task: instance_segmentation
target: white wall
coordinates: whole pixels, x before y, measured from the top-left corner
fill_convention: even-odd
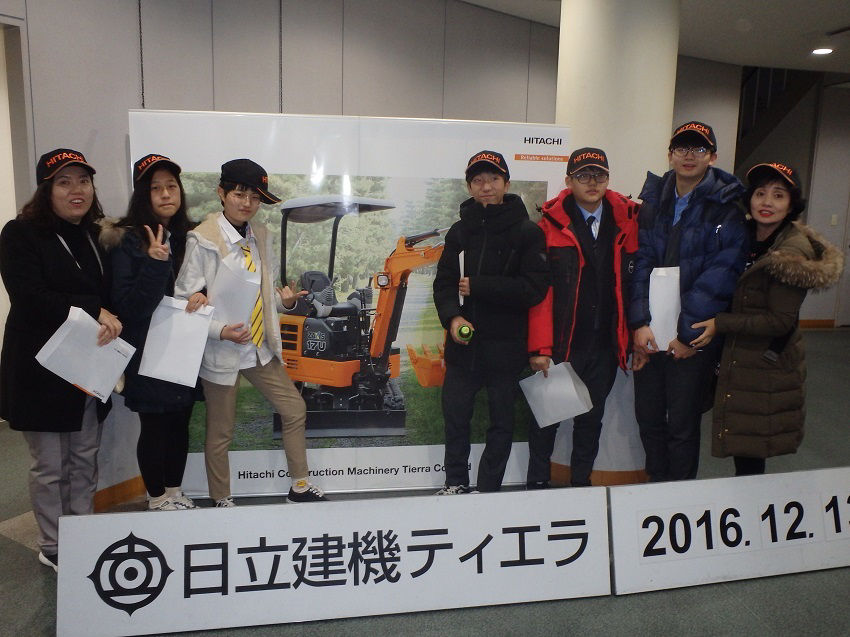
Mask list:
[[[806,222],[845,253],[845,269],[840,285],[821,294],[809,294],[801,311],[801,319],[831,319],[835,316],[837,325],[850,325],[850,275],[848,271],[850,255],[848,248],[850,241],[850,116],[850,89],[828,88],[823,91],[818,121],[818,130],[811,181],[811,191]]]
[[[716,166],[728,172],[733,172],[737,133],[741,74],[742,67],[684,56],[679,56],[678,60],[672,130],[677,125],[693,120],[701,121],[712,126],[717,139],[718,155]]]

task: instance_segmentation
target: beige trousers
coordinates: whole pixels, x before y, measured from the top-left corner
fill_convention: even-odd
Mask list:
[[[293,480],[308,477],[305,436],[306,405],[277,357],[272,359],[267,365],[240,370],[240,374],[262,393],[281,417],[282,425],[282,442],[290,475]],[[239,377],[232,386],[220,385],[201,378],[206,400],[206,420],[205,463],[210,497],[215,501],[231,495],[228,451],[233,438],[236,402],[239,381]]]

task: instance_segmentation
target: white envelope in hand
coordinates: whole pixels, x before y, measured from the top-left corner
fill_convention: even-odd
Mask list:
[[[97,346],[97,339],[100,326],[97,321],[80,308],[71,306],[67,319],[48,340],[36,355],[36,360],[47,369],[88,394],[96,397],[104,404],[108,399],[136,349],[121,338],[117,338],[102,346]]]
[[[586,386],[568,362],[549,367],[547,378],[540,372],[521,380],[520,386],[539,426],[546,427],[585,413],[593,406]]]
[[[165,296],[153,313],[140,363],[139,374],[172,382],[191,387],[195,387],[207,339],[208,328],[214,308],[210,305],[204,306],[191,313],[186,312],[187,301]]]
[[[681,298],[679,284],[680,274],[679,267],[673,267],[653,268],[650,276],[649,291],[649,306],[651,318],[650,327],[660,352],[666,351],[670,342],[677,337],[678,321],[681,308]]]

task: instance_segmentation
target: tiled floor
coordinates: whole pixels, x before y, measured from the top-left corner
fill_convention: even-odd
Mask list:
[[[699,635],[850,636],[850,567],[816,572],[633,595],[511,605],[216,631],[190,634],[311,636],[370,635],[453,635],[474,636],[579,634],[584,635]],[[26,486],[28,455],[22,436],[0,423],[0,629],[0,636],[55,635],[56,577],[52,571],[36,562],[36,530]],[[850,330],[806,331],[805,338],[809,368],[806,439],[797,454],[767,461],[769,473],[844,466],[850,463]],[[723,477],[732,474],[731,461],[710,458],[705,436],[699,478]],[[126,504],[122,509],[142,508],[143,502]],[[702,431],[707,435],[707,418]]]

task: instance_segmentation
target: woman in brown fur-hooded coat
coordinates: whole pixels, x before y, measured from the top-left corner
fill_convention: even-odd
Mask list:
[[[713,412],[712,455],[718,457],[735,456],[736,475],[764,472],[764,458],[796,452],[803,438],[805,361],[802,339],[798,326],[800,308],[809,289],[822,290],[837,282],[842,270],[843,254],[813,230],[795,219],[805,207],[793,169],[781,164],[755,166],[747,175],[751,183],[747,199],[751,216],[769,214],[754,203],[758,188],[770,188],[771,170],[789,182],[783,185],[791,192],[791,211],[764,240],[756,233],[759,223],[751,219],[753,246],[751,252],[752,262],[739,279],[729,312],[718,314],[714,320],[716,332],[725,335]],[[774,173],[772,183],[778,184]]]

